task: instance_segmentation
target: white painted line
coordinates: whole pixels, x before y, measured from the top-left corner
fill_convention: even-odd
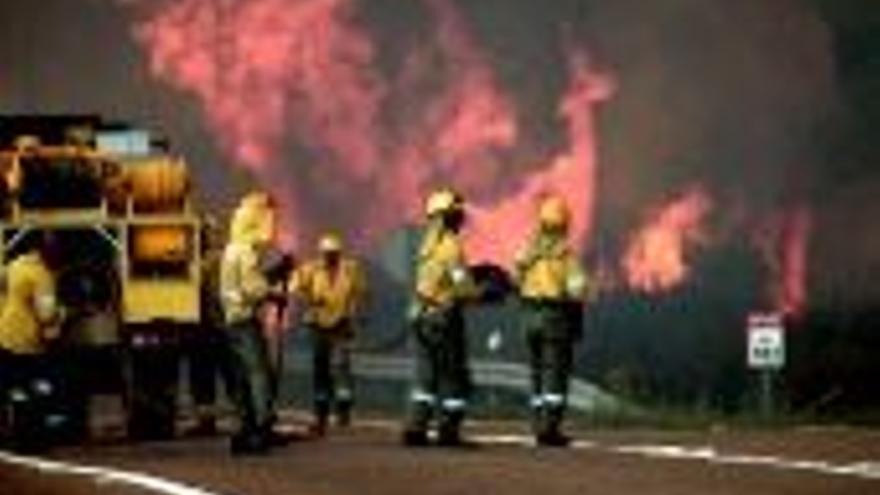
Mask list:
[[[880,480],[880,462],[869,461],[844,464],[813,460],[798,460],[778,456],[762,455],[723,454],[710,446],[691,447],[676,445],[605,445],[587,440],[575,440],[570,447],[575,450],[586,450],[656,459],[663,459],[699,461],[717,465],[734,465],[806,472],[825,475],[844,476],[872,480]],[[219,495],[208,490],[142,473],[125,471],[110,468],[78,465],[64,462],[16,455],[0,451],[0,462],[24,467],[51,474],[92,477],[97,484],[111,484],[116,483],[146,489],[165,495]],[[471,440],[481,445],[524,447],[535,447],[535,441],[530,435],[514,434],[487,435],[474,435]],[[385,430],[398,427],[394,423],[378,420],[364,426]]]
[[[637,456],[654,459],[666,459],[699,461],[717,465],[734,465],[769,468],[780,470],[808,472],[825,475],[845,476],[871,480],[880,480],[880,462],[861,462],[842,464],[824,461],[791,459],[779,456],[723,454],[710,446],[691,447],[675,445],[604,445],[589,441],[577,440],[572,443],[571,448],[577,450],[587,450]],[[535,446],[534,440],[528,435],[476,435],[473,440],[478,444],[508,446],[512,445]]]
[[[142,473],[119,470],[110,468],[79,465],[34,457],[20,456],[0,451],[0,462],[36,470],[43,473],[58,475],[66,475],[90,477],[98,484],[120,484],[145,489],[165,495],[219,495],[216,493],[200,488]]]
[[[531,437],[523,435],[508,434],[506,435],[481,435],[474,438],[474,440],[477,444],[492,445],[515,446],[521,446],[532,447],[536,445],[534,439]]]

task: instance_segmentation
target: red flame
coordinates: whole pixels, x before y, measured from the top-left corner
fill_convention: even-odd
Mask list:
[[[567,123],[569,147],[512,182],[509,164],[501,163],[499,152],[514,150],[523,143],[515,101],[500,84],[493,68],[454,3],[448,0],[424,0],[435,23],[431,40],[411,50],[401,73],[386,77],[377,69],[374,41],[350,14],[355,0],[179,0],[172,2],[138,4],[146,16],[136,32],[148,55],[154,75],[195,97],[223,147],[234,161],[248,168],[280,198],[286,216],[283,223],[289,242],[314,228],[304,211],[303,191],[321,196],[347,212],[350,233],[370,242],[418,213],[424,197],[431,188],[450,183],[476,198],[468,241],[476,259],[510,260],[516,243],[533,224],[533,199],[548,189],[566,196],[575,213],[574,232],[579,243],[586,241],[592,221],[596,164],[592,106],[610,95],[609,81],[593,73],[584,53],[573,49],[570,55],[571,85],[560,105],[560,116]],[[353,207],[349,202],[364,190],[374,191],[373,201]],[[303,148],[311,163],[293,163],[291,144]],[[404,121],[392,125],[382,116],[391,111]],[[498,183],[518,184],[499,195]],[[420,91],[426,82],[440,91]]]
[[[135,29],[155,76],[196,98],[221,147],[235,163],[248,169],[278,198],[283,210],[283,242],[292,246],[319,228],[309,204],[313,198],[344,213],[344,226],[356,240],[369,243],[420,214],[423,198],[436,186],[452,184],[473,200],[466,242],[475,261],[489,260],[506,264],[534,222],[535,200],[549,191],[564,196],[572,208],[574,245],[584,246],[593,228],[597,164],[594,122],[595,106],[613,94],[611,79],[595,72],[584,49],[567,45],[569,86],[559,100],[557,116],[565,124],[567,144],[534,163],[510,163],[508,157],[528,148],[530,136],[524,135],[521,119],[527,116],[511,93],[503,86],[488,56],[453,0],[423,0],[433,22],[432,32],[405,53],[401,71],[391,75],[377,67],[378,48],[370,32],[352,16],[357,0],[132,0],[126,4],[144,16]],[[674,288],[688,276],[688,251],[706,242],[702,226],[714,203],[704,190],[696,186],[650,214],[645,223],[632,237],[620,263],[628,287],[651,293]],[[788,314],[799,313],[806,302],[806,256],[811,224],[807,208],[794,208],[766,222],[756,241],[771,270],[773,307]],[[367,202],[363,191],[373,192]]]
[[[807,268],[808,244],[812,223],[810,212],[806,207],[799,207],[789,214],[785,227],[784,241],[785,245],[782,256],[782,290],[777,302],[777,306],[783,314],[792,315],[800,314],[806,305],[807,297]]]
[[[705,242],[706,237],[703,228],[705,218],[712,208],[712,201],[702,188],[695,187],[651,214],[647,224],[638,230],[632,238],[623,258],[622,265],[626,282],[631,288],[647,292],[655,292],[672,289],[683,282],[689,273],[689,269],[687,257],[689,249]]]
[[[519,238],[534,224],[535,201],[545,193],[552,192],[565,198],[573,213],[572,224],[574,246],[582,246],[590,234],[594,212],[597,157],[595,153],[593,105],[609,97],[613,89],[608,79],[592,71],[587,58],[582,52],[576,52],[570,56],[571,84],[559,107],[559,116],[567,122],[570,150],[555,157],[550,165],[533,174],[519,192],[488,208],[475,209],[472,235],[469,239],[471,251],[477,259],[492,259],[506,263],[512,262]]]
[[[812,214],[806,206],[797,206],[782,211],[765,219],[754,237],[754,242],[761,253],[770,272],[770,304],[775,311],[788,316],[796,316],[802,313],[807,303],[807,270],[809,237],[812,229]]]
[[[284,141],[293,135],[333,157],[333,162],[345,166],[353,178],[365,176],[377,161],[373,120],[381,97],[381,89],[371,76],[372,44],[350,21],[345,0],[256,0],[237,2],[202,0],[182,0],[161,5],[137,30],[138,39],[147,47],[153,73],[197,97],[221,145],[236,162],[252,170],[278,198],[286,214],[283,231],[290,237],[296,237],[294,226],[302,222],[295,214],[297,203],[289,168],[285,167],[281,154]]]

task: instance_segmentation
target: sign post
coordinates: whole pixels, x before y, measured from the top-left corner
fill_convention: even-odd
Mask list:
[[[760,373],[760,406],[762,415],[767,419],[773,414],[775,402],[774,391],[774,378],[776,373],[784,367],[786,358],[785,347],[785,333],[783,317],[778,313],[755,313],[748,316],[748,367]]]

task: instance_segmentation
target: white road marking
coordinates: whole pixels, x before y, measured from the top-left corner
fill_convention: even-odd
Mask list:
[[[669,459],[701,461],[711,464],[722,465],[736,465],[771,468],[780,470],[799,471],[828,475],[846,476],[872,480],[880,480],[880,461],[864,461],[844,464],[818,460],[806,460],[764,455],[723,454],[710,446],[691,447],[676,445],[605,445],[589,440],[575,439],[570,446],[575,450],[590,450],[658,459],[662,458]],[[468,438],[480,445],[528,447],[537,447],[534,439],[531,435],[515,434],[477,434]],[[360,424],[376,429],[400,431],[399,424],[385,420],[360,421]]]
[[[825,475],[845,476],[871,480],[880,480],[880,461],[868,461],[849,463],[836,463],[825,461],[792,459],[780,456],[760,455],[725,454],[710,446],[691,447],[676,445],[609,445],[587,440],[575,440],[570,447],[575,450],[587,450],[655,459],[665,459],[699,461],[717,465],[733,465],[768,468],[780,470],[808,472]],[[116,483],[146,489],[166,495],[219,495],[205,489],[142,473],[119,470],[111,468],[79,465],[59,461],[15,455],[0,451],[0,462],[30,468],[44,473],[92,477],[97,484]],[[470,438],[479,445],[525,447],[535,447],[532,436],[520,434],[482,434]],[[398,429],[399,425],[382,420],[363,422],[360,425],[385,430]]]
[[[44,473],[59,475],[83,476],[91,478],[98,484],[118,484],[145,489],[165,495],[219,495],[216,493],[200,488],[142,473],[126,471],[103,467],[79,465],[64,462],[33,457],[15,455],[5,452],[0,452],[0,462],[32,469]]]
[[[719,465],[737,465],[772,468],[782,470],[811,472],[826,475],[847,476],[880,481],[880,461],[868,461],[843,464],[814,460],[799,460],[777,456],[725,454],[710,446],[691,447],[675,445],[604,445],[589,441],[575,440],[570,447],[576,450],[591,450],[658,459],[693,460]],[[534,441],[529,435],[476,435],[473,439],[476,443],[484,445],[525,446],[535,446]]]

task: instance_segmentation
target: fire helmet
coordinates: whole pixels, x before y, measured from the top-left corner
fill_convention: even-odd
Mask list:
[[[463,198],[456,192],[449,188],[441,188],[431,193],[428,198],[425,207],[425,212],[428,217],[433,217],[458,210],[463,209]]]
[[[540,223],[542,227],[553,229],[565,229],[568,225],[570,217],[570,212],[568,206],[562,197],[555,195],[549,195],[541,200],[538,213]]]
[[[268,209],[272,207],[272,201],[270,195],[263,191],[251,191],[242,198],[240,202],[240,207],[243,208],[264,209]]]
[[[343,249],[343,242],[341,236],[335,233],[327,233],[322,235],[318,243],[318,251],[321,253],[340,253]]]
[[[266,243],[270,242],[274,234],[275,213],[271,199],[268,194],[261,192],[253,192],[243,197],[233,215],[230,228],[230,236],[235,242],[254,243]]]

